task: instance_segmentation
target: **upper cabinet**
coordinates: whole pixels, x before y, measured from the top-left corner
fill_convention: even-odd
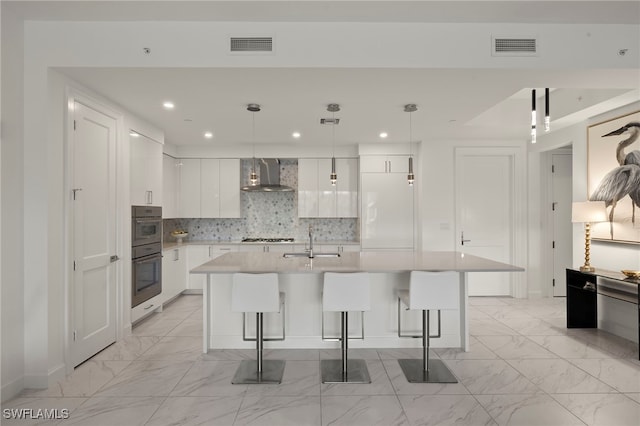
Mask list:
[[[163,177],[163,218],[177,218],[178,176],[178,172],[179,160],[166,154],[163,154],[163,169],[162,173]]]
[[[408,162],[409,156],[403,155],[369,155],[360,157],[360,168],[361,172],[382,173],[408,173]]]
[[[163,198],[163,151],[162,144],[144,136],[136,133],[137,136],[130,136],[130,197],[132,205],[145,205],[162,206]]]
[[[178,202],[178,217],[187,218],[240,218],[240,159],[182,159],[179,169]]]
[[[351,217],[358,217],[358,160],[349,158],[338,158],[336,162],[337,181],[335,186],[330,183],[331,159],[298,159],[298,217],[342,218]]]

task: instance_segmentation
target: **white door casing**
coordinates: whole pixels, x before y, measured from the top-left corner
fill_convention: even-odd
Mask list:
[[[74,129],[72,139],[71,176],[70,180],[72,192],[71,210],[72,218],[71,224],[73,265],[71,292],[71,312],[72,340],[70,348],[71,363],[76,366],[116,340],[116,280],[115,267],[111,257],[116,254],[117,218],[116,183],[116,144],[117,120],[76,101],[74,105]]]
[[[462,253],[475,255],[506,263],[513,264],[514,254],[514,212],[515,208],[514,183],[514,160],[515,154],[511,148],[458,148],[455,152],[455,174],[456,250]],[[469,296],[514,296],[512,274],[502,273],[487,273],[477,274],[469,273],[468,278]]]
[[[566,297],[566,268],[572,267],[572,245],[573,241],[571,217],[572,197],[572,153],[555,154],[551,154],[552,162],[552,208],[553,238],[552,242],[553,252],[553,297]]]

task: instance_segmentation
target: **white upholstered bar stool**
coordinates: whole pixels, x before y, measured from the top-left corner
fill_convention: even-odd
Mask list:
[[[457,383],[457,379],[440,359],[429,360],[430,338],[441,338],[441,321],[440,310],[459,309],[459,277],[457,272],[438,272],[412,271],[410,275],[410,290],[398,290],[398,337],[405,337],[422,338],[423,348],[422,360],[418,359],[402,359],[398,361],[408,381],[412,383]],[[422,335],[403,335],[401,329],[401,303],[411,310],[422,310]],[[429,315],[430,310],[438,310],[438,335],[430,335]]]
[[[232,293],[231,308],[232,312],[243,312],[243,340],[256,341],[256,360],[243,360],[237,370],[232,380],[232,384],[276,384],[281,383],[285,365],[285,360],[263,360],[263,340],[284,340],[284,293],[279,292],[278,274],[274,273],[234,273],[232,279]],[[263,335],[263,316],[264,312],[282,312],[283,318],[283,330],[282,337],[265,339]],[[247,338],[245,334],[245,319],[244,315],[248,312],[256,312],[256,338]]]
[[[370,289],[368,273],[361,272],[353,273],[343,273],[325,272],[324,277],[322,303],[323,311],[341,312],[341,335],[339,339],[341,342],[342,356],[340,360],[321,360],[321,367],[322,383],[371,383],[367,367],[365,361],[361,359],[348,359],[348,311],[370,311]],[[364,337],[364,327],[362,338]]]

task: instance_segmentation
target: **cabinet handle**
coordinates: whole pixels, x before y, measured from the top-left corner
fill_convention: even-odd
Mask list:
[[[211,259],[212,255],[212,246],[209,246],[209,256]]]
[[[180,259],[179,254],[179,249],[174,249],[174,261],[178,261]]]
[[[581,288],[584,290],[591,291],[595,291],[596,289],[596,285],[590,282],[586,282],[584,286]]]
[[[144,308],[144,310],[147,310],[153,307],[154,305],[155,304],[150,304],[150,305]]]
[[[389,167],[388,168],[388,172],[390,173],[392,172],[391,167],[391,160],[389,160],[388,163]]]
[[[224,248],[219,248],[220,251],[229,251],[232,249],[228,247],[226,248],[222,247]]]
[[[146,190],[147,200],[147,204],[153,204],[153,194],[152,196],[153,191],[149,190],[147,192]]]

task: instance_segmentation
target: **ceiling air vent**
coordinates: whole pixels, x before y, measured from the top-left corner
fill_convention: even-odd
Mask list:
[[[248,53],[255,52],[273,52],[273,37],[230,37],[230,52],[244,52]]]
[[[340,121],[340,119],[338,118],[321,118],[320,121],[321,124],[330,125],[338,125]]]
[[[492,56],[537,56],[537,39],[534,37],[492,37],[493,45]]]

